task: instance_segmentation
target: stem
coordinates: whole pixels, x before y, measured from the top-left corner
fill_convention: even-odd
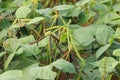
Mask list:
[[[71,34],[70,36],[71,42],[75,51],[78,58],[85,64],[85,61],[84,60],[80,55],[73,41],[72,36]]]
[[[64,53],[61,48],[60,48],[58,44],[59,42],[59,40],[53,35],[51,35],[56,45],[56,46],[61,53],[64,54]]]
[[[58,72],[58,74],[56,80],[58,80],[61,73],[60,69]]]
[[[63,27],[61,26],[52,26],[54,27],[47,28],[46,31],[51,30],[53,29]]]
[[[81,60],[82,64],[81,69],[80,67],[79,74],[77,80],[80,80],[81,77],[80,76],[83,69],[85,65],[85,61],[84,60],[80,55],[73,41],[72,35],[70,35],[71,42],[76,53],[77,57]]]
[[[69,35],[70,37],[69,33],[69,30],[67,26],[67,34],[68,46],[68,50],[70,53],[70,42]]]
[[[33,28],[32,27],[32,31],[38,36],[39,39],[40,36],[38,32]]]
[[[49,38],[49,54],[50,64],[52,61],[51,55],[52,51],[52,46],[51,39],[51,35]]]
[[[120,64],[120,56],[119,59],[118,63]]]
[[[18,19],[16,17],[14,21],[12,24],[12,26],[16,23]]]
[[[64,25],[67,25],[63,18],[59,15],[59,16],[62,21]]]
[[[39,58],[35,55],[33,55],[37,62],[39,62]]]

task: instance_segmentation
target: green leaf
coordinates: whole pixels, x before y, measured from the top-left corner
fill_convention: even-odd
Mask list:
[[[96,0],[96,2],[102,3],[109,2],[111,0]]]
[[[27,44],[34,42],[35,40],[34,36],[32,35],[28,36],[27,36],[19,39],[20,43],[24,44],[29,43]]]
[[[119,39],[120,39],[120,28],[117,28],[117,29],[114,35],[114,38]]]
[[[112,28],[106,27],[102,27],[104,28],[98,28],[96,32],[96,35],[95,35],[98,43],[103,45],[107,44],[112,37],[114,32]]]
[[[48,65],[48,66],[39,67],[38,64],[33,64],[33,65],[26,67],[28,68],[23,69],[23,76],[22,80],[36,80],[37,78],[41,79],[50,80],[55,80],[56,74],[57,76],[56,72],[53,72],[52,70],[52,66]]]
[[[97,3],[92,7],[93,9],[93,10],[97,11],[98,14],[102,15],[108,12],[109,10],[108,6],[104,5],[106,4]]]
[[[46,46],[49,42],[49,37],[45,37],[45,38],[41,40],[38,42],[38,46],[39,48],[42,47]]]
[[[89,11],[89,13],[84,12],[86,11],[81,11],[79,15],[79,19],[80,19],[79,23],[80,25],[83,24],[87,23],[88,20],[96,15],[96,13],[92,11]]]
[[[75,44],[79,46],[79,45],[86,46],[87,46],[96,40],[94,38],[93,36],[91,31],[90,33],[91,30],[87,28],[80,28],[75,30],[74,29],[73,36],[74,38],[77,43]]]
[[[76,6],[70,5],[58,5],[60,6],[56,6],[52,9],[61,10],[66,10],[74,8]]]
[[[115,21],[120,20],[120,17],[119,17],[112,19],[112,21]]]
[[[51,65],[57,68],[58,69],[63,71],[64,72],[72,73],[76,73],[76,71],[72,63],[69,62],[63,59],[58,59],[58,60],[52,63]]]
[[[110,73],[110,72],[114,71],[114,69],[118,63],[119,62],[114,59],[115,58],[109,57],[104,57],[104,58],[100,60],[93,63],[93,65],[99,67],[99,70],[101,74],[104,74],[104,72]]]
[[[115,56],[119,56],[120,58],[120,49],[117,49],[113,51],[113,55]]]
[[[0,75],[0,80],[21,80],[22,75],[22,71],[18,70],[10,70],[5,72],[1,74]]]
[[[22,6],[22,4],[26,1],[24,0],[15,0],[12,2],[18,6]]]
[[[85,12],[81,12],[79,15],[80,20],[79,23],[80,24],[85,24],[83,23],[87,22],[88,18],[88,16],[89,15],[85,14]]]
[[[36,55],[39,54],[40,51],[38,47],[37,48],[37,44],[30,45],[28,44],[24,44],[26,45],[22,45],[23,49],[22,47],[23,51],[22,55],[27,57],[28,56]]]
[[[3,45],[5,49],[5,50],[11,52],[12,53],[16,51],[20,45],[19,40],[15,38],[10,38],[6,40],[6,42],[5,40]]]
[[[7,30],[3,29],[0,33],[0,43],[4,37],[7,36]]]
[[[11,26],[10,29],[19,28],[18,24],[15,24]]]
[[[21,6],[23,7],[18,8],[15,14],[17,18],[26,18],[27,15],[31,12],[30,8],[26,6]]]
[[[63,33],[60,38],[60,43],[65,42],[67,39],[67,33]]]
[[[17,6],[13,3],[10,1],[5,1],[4,3],[3,1],[1,5],[0,3],[1,6],[0,7],[4,9],[4,15],[7,15],[5,16],[10,15],[14,12],[15,12],[15,11],[17,8]]]
[[[81,26],[77,24],[73,24],[68,26],[71,31],[73,31],[80,28]]]
[[[4,69],[6,70],[8,67],[10,63],[15,55],[15,53],[11,53],[13,54],[10,54],[7,58],[4,63]]]
[[[101,24],[93,24],[87,27],[86,28],[85,32],[93,36],[97,35],[96,34],[97,29],[100,28],[104,28],[105,26],[105,28],[109,27],[109,26]]]
[[[0,58],[7,53],[5,52],[1,52],[0,54]]]
[[[18,55],[23,53],[23,49],[24,51],[23,47],[22,47],[18,48],[18,50],[16,51],[16,55],[17,53]]]
[[[120,11],[120,3],[118,3],[114,5],[113,8],[114,11]]]
[[[86,74],[82,74],[81,77],[82,75],[83,80],[99,80],[101,76],[100,77],[100,73],[98,69],[94,69],[94,66],[90,64],[89,65],[89,61],[86,62],[88,62],[85,67],[84,70],[84,71]],[[87,74],[87,76],[85,75]],[[80,64],[81,64],[81,63],[80,62]]]
[[[37,17],[31,20],[27,23],[28,25],[36,23],[41,21],[45,19],[42,17]]]
[[[11,25],[9,20],[5,18],[2,19],[4,20],[0,20],[0,29],[6,29],[10,26],[8,25]]]
[[[113,20],[120,17],[120,15],[116,14],[118,13],[112,12],[106,12],[108,13],[99,17],[101,18],[98,19],[96,23],[102,24],[106,23],[105,24],[109,23],[110,24],[120,24],[120,20]]]
[[[74,7],[73,9],[63,10],[59,10],[59,15],[65,17],[78,17],[80,13],[80,11],[81,11],[79,7]]]
[[[110,44],[107,44],[103,46],[98,49],[96,53],[96,57],[97,59],[107,50],[110,46]]]
[[[51,8],[46,8],[44,9],[39,9],[35,12],[37,12],[42,15],[49,16],[53,11],[53,9]]]
[[[81,0],[75,4],[80,7],[92,1],[90,0]]]

